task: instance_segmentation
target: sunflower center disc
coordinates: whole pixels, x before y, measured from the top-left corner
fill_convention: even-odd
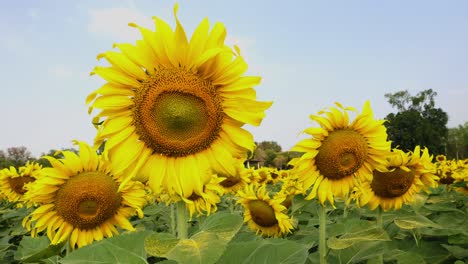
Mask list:
[[[83,216],[95,216],[98,211],[98,205],[96,201],[92,200],[85,200],[81,202],[80,202],[78,206],[78,213]]]
[[[445,184],[451,184],[456,180],[451,176],[452,174],[451,172],[447,172],[445,176],[446,177],[440,177],[440,183]]]
[[[220,185],[226,188],[228,188],[234,186],[240,182],[241,180],[242,179],[238,176],[231,176],[233,177],[228,177],[220,183]]]
[[[118,187],[114,180],[107,174],[100,172],[83,172],[71,178],[58,190],[55,200],[57,212],[63,219],[74,226],[83,229],[92,229],[101,224],[114,215],[120,206],[121,200],[121,196],[117,191]]]
[[[35,178],[28,176],[23,176],[21,177],[9,178],[8,180],[12,190],[18,194],[23,195],[26,191],[27,190],[23,188],[25,184],[35,181]]]
[[[367,143],[363,136],[354,130],[344,129],[342,130],[336,130],[332,132],[324,139],[316,157],[316,165],[321,174],[327,178],[337,180],[353,174],[362,166],[367,156]]]
[[[380,172],[376,170],[373,171],[373,179],[371,183],[371,187],[375,194],[379,196],[379,197],[392,198],[401,196],[406,193],[411,186],[415,176],[413,171],[405,171],[397,167],[394,171],[390,172]]]
[[[260,200],[254,200],[249,202],[248,207],[249,205],[249,210],[253,221],[260,226],[265,227],[270,227],[274,226],[279,223],[278,222],[275,216],[275,214],[274,210],[267,202]]]
[[[176,68],[172,69],[160,69],[137,89],[134,100],[135,106],[133,114],[136,131],[142,141],[156,153],[174,157],[181,157],[196,153],[208,148],[219,135],[224,115],[221,104],[221,99],[212,83],[199,77],[191,72]]]

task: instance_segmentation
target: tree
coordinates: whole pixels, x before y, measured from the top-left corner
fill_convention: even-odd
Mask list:
[[[391,113],[384,118],[389,122],[384,123],[387,129],[388,138],[392,141],[392,147],[398,147],[404,151],[413,150],[416,145],[428,148],[431,154],[441,154],[445,153],[445,147],[448,134],[447,124],[448,118],[447,113],[440,108],[435,108],[435,96],[438,94],[431,89],[420,92],[415,96],[410,95],[407,90],[401,91],[391,94],[384,94],[390,104],[398,110],[397,114]]]
[[[466,159],[468,156],[468,122],[465,122],[464,126],[460,125],[455,128],[449,128],[448,133],[447,148],[447,152],[446,154],[448,159]]]

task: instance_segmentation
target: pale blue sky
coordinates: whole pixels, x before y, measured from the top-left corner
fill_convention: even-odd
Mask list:
[[[449,127],[454,127],[468,120],[468,1],[462,1],[260,1],[179,1],[179,17],[189,35],[204,17],[209,17],[211,24],[220,20],[227,26],[229,43],[238,45],[250,66],[249,74],[263,76],[263,82],[257,89],[259,100],[274,100],[273,105],[259,128],[247,127],[254,135],[256,141],[275,140],[287,150],[302,138],[298,133],[313,124],[308,116],[338,101],[345,105],[360,108],[368,98],[377,118],[383,118],[393,110],[384,98],[384,94],[406,89],[413,94],[431,88],[437,92],[436,104],[449,114]],[[88,75],[94,66],[105,64],[96,60],[96,54],[111,49],[114,42],[135,42],[140,36],[136,30],[127,26],[129,21],[153,28],[151,16],[160,16],[174,26],[172,14],[173,1],[10,1],[2,0],[0,14],[0,47],[2,58],[0,69],[2,82],[0,111],[3,117],[0,132],[0,149],[24,145],[36,156],[53,148],[70,147],[72,138],[92,142],[95,133],[84,100],[87,95],[104,83],[99,77]]]

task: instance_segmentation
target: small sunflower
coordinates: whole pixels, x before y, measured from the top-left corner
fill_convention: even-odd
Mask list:
[[[404,152],[395,148],[392,154],[387,159],[386,170],[373,170],[373,179],[370,181],[362,181],[358,186],[356,196],[359,206],[368,205],[371,210],[373,210],[380,206],[385,211],[394,209],[398,210],[404,205],[412,202],[416,194],[422,190],[426,190],[430,187],[434,187],[436,183],[437,177],[433,174],[434,170],[431,166],[432,157],[430,157],[426,148],[421,156],[420,152],[420,148],[418,145],[413,152]]]
[[[290,233],[293,228],[292,223],[292,219],[286,214],[287,208],[282,204],[285,198],[284,196],[277,196],[272,199],[266,190],[266,186],[249,185],[243,190],[238,192],[237,195],[240,198],[237,203],[240,203],[244,208],[244,222],[247,222],[250,229],[264,236],[275,237],[281,236],[285,234]]]
[[[209,183],[204,185],[202,193],[198,193],[194,191],[192,194],[188,194],[186,197],[180,196],[176,194],[172,195],[168,195],[169,199],[166,199],[166,203],[171,202],[173,203],[181,200],[184,201],[187,210],[188,210],[190,218],[196,213],[199,215],[209,215],[217,211],[217,205],[221,200],[220,196],[223,192],[223,191],[219,184],[223,179],[213,176]]]
[[[143,216],[141,208],[146,204],[146,193],[143,185],[139,182],[129,181],[125,186],[121,185],[121,175],[115,174],[110,163],[101,156],[97,155],[95,151],[86,144],[80,142],[79,156],[70,151],[62,151],[64,159],[56,159],[52,157],[45,157],[53,166],[42,170],[43,177],[38,180],[28,194],[29,199],[41,205],[23,220],[23,225],[35,236],[42,231],[47,230],[47,235],[53,245],[69,239],[71,248],[80,247],[91,243],[95,240],[100,240],[106,237],[111,237],[119,232],[116,227],[128,230],[135,230],[127,218],[137,214]]]
[[[177,4],[174,10],[176,25],[175,30],[162,20],[154,16],[156,31],[152,31],[132,23],[128,24],[139,29],[144,38],[135,44],[115,44],[121,52],[110,51],[100,54],[97,58],[104,58],[112,65],[108,67],[96,67],[92,73],[100,76],[108,82],[87,97],[87,103],[91,103],[90,111],[94,108],[103,109],[93,120],[100,124],[95,141],[97,145],[105,140],[111,161],[115,164],[117,173],[129,168],[132,174],[149,179],[149,184],[157,194],[161,191],[161,187],[185,197],[193,192],[202,193],[204,185],[209,182],[212,174],[206,171],[228,175],[235,175],[236,169],[233,161],[237,158],[245,159],[248,150],[252,151],[255,145],[251,134],[242,128],[243,124],[259,125],[272,102],[257,102],[254,87],[260,83],[261,77],[243,76],[248,67],[236,46],[234,50],[225,45],[226,29],[222,23],[216,23],[211,30],[208,19],[203,20],[196,29],[189,41],[177,15]]]
[[[357,115],[353,122],[349,124],[348,111],[357,111],[349,107],[345,108],[336,102],[337,108],[333,107],[319,112],[319,115],[310,115],[311,119],[319,124],[318,128],[312,127],[303,131],[312,137],[301,141],[292,148],[293,151],[306,152],[299,158],[293,159],[289,164],[294,166],[291,173],[299,175],[299,179],[304,185],[305,190],[312,188],[306,199],[312,199],[317,196],[322,205],[327,199],[333,206],[335,197],[346,197],[354,185],[354,176],[362,179],[371,178],[373,169],[385,162],[385,158],[390,150],[390,143],[387,139],[387,135],[383,120],[375,120],[368,100],[364,105],[362,113]]]
[[[234,193],[234,194],[238,191],[244,188],[251,182],[250,177],[250,171],[252,170],[247,169],[242,165],[244,164],[238,164],[237,168],[237,172],[235,175],[231,175],[225,176],[221,174],[216,175],[222,179],[219,183],[223,191],[223,194],[230,193]]]
[[[15,167],[6,168],[0,171],[0,192],[3,193],[6,199],[11,202],[17,202],[17,207],[22,207],[25,205],[28,207],[33,206],[33,203],[28,200],[26,194],[28,191],[28,186],[34,182],[40,177],[40,172],[43,167],[39,164],[31,162],[27,162],[25,166],[18,167],[18,171]]]

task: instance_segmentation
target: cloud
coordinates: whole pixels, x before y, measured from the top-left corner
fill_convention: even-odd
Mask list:
[[[93,33],[100,36],[105,36],[122,41],[134,41],[137,39],[141,39],[141,35],[137,29],[128,26],[128,22],[133,22],[141,26],[153,29],[154,25],[153,20],[138,10],[133,8],[129,8],[117,7],[119,8],[114,8],[95,10],[90,10],[88,13],[90,17],[90,21],[87,27],[89,32]]]

